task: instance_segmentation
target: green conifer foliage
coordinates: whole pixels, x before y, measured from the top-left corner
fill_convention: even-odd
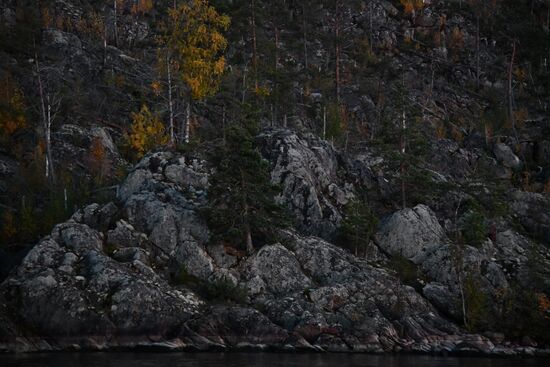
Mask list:
[[[357,256],[360,248],[366,250],[370,240],[374,233],[378,224],[378,220],[367,205],[363,201],[355,200],[346,205],[345,216],[340,229],[340,237],[344,246],[354,251]]]
[[[207,219],[214,235],[212,240],[225,242],[236,247],[243,247],[244,243],[248,252],[252,252],[254,248],[253,241],[272,238],[275,229],[286,225],[285,215],[282,209],[275,201],[278,189],[270,183],[270,176],[268,162],[262,159],[254,140],[254,128],[233,125],[229,128],[226,134],[226,143],[216,147],[212,155],[215,171],[211,177],[209,193],[209,207],[207,211]]]

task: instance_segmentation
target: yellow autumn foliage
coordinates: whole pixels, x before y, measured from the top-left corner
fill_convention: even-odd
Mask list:
[[[156,80],[151,83],[151,88],[153,92],[156,96],[160,96],[160,95],[162,92],[162,83]]]
[[[143,105],[139,112],[131,114],[132,124],[129,132],[126,137],[126,142],[129,148],[133,150],[138,158],[141,158],[148,151],[158,146],[164,145],[168,143],[169,137],[165,131],[165,127],[158,117],[152,113],[146,105]]]
[[[218,14],[214,7],[210,6],[208,0],[193,0],[180,4],[177,8],[169,10],[170,22],[170,31],[165,40],[166,44],[172,52],[181,77],[190,89],[191,99],[200,100],[217,92],[226,64],[223,53],[227,47],[227,41],[222,33],[228,29],[231,20],[228,16]]]

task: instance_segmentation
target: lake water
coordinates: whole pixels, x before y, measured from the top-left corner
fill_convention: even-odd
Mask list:
[[[441,357],[410,355],[389,356],[385,355],[350,354],[298,354],[264,353],[73,353],[54,353],[50,354],[0,355],[0,367],[45,367],[49,366],[62,367],[249,367],[379,367],[433,367],[437,366],[476,367],[488,366],[501,367],[529,367],[550,366],[550,359],[491,358]]]

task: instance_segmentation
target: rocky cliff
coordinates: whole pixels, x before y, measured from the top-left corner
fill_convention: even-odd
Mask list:
[[[517,1],[393,0],[209,1],[218,11],[231,17],[224,75],[214,96],[188,106],[188,86],[177,67],[167,73],[161,40],[167,33],[168,9],[188,1],[0,0],[0,351],[109,350],[120,348],[158,348],[172,350],[231,350],[239,348],[332,351],[472,352],[502,355],[544,353],[550,342],[550,137],[549,1]],[[213,169],[212,149],[226,140],[228,127],[245,125],[250,119],[260,128],[250,145],[269,163],[271,183],[279,190],[275,200],[286,209],[290,225],[264,240],[248,255],[238,243],[212,242],[213,228],[208,228],[205,212]],[[127,137],[144,105],[165,134],[173,111],[176,145],[147,144],[153,151],[140,158]],[[359,201],[379,224],[359,248],[341,237],[349,208]],[[186,115],[190,115],[191,142],[184,145]],[[40,112],[48,105],[49,119]]]
[[[281,230],[278,243],[269,243],[248,256],[229,246],[209,244],[209,231],[200,213],[206,202],[209,172],[206,162],[169,152],[159,152],[148,155],[134,167],[118,190],[117,200],[106,204],[92,204],[78,211],[66,222],[58,225],[30,251],[0,286],[0,351],[104,350],[127,348],[156,348],[166,350],[231,350],[244,348],[352,352],[439,352],[501,354],[544,353],[532,344],[513,344],[497,333],[483,335],[468,333],[448,318],[457,314],[458,299],[455,275],[449,261],[451,244],[433,211],[423,205],[396,212],[381,223],[375,242],[378,259],[357,257],[313,234],[326,235],[339,216],[339,208],[353,192],[353,184],[332,169],[338,153],[316,138],[300,136],[285,130],[269,130],[259,136],[272,165],[272,181],[284,184],[280,200],[297,214],[297,230]],[[516,232],[508,230],[498,234],[495,243],[487,242],[480,248],[468,247],[464,262],[479,271],[484,287],[490,290],[506,288],[510,279],[520,279],[526,263],[527,241]],[[431,280],[420,289],[406,285],[383,263],[393,254],[400,254],[419,266]],[[204,290],[209,285],[229,294],[224,300]],[[548,259],[548,251],[540,247],[541,257]]]

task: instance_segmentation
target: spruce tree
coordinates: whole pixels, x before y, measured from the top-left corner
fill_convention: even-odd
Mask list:
[[[238,247],[244,244],[248,253],[254,252],[254,241],[259,240],[266,241],[273,237],[276,228],[285,226],[286,222],[283,210],[274,200],[278,190],[270,181],[270,174],[268,161],[263,160],[255,144],[255,128],[247,125],[242,126],[234,125],[227,129],[225,143],[216,147],[211,157],[215,170],[211,177],[208,195],[209,199],[209,207],[206,212],[209,225],[213,233],[213,240],[227,242]]]
[[[365,251],[365,256],[367,247],[371,238],[374,234],[378,223],[378,219],[372,212],[363,200],[354,200],[346,205],[344,216],[340,229],[340,238],[342,245],[354,251],[354,252],[357,257],[359,248],[363,248]]]

